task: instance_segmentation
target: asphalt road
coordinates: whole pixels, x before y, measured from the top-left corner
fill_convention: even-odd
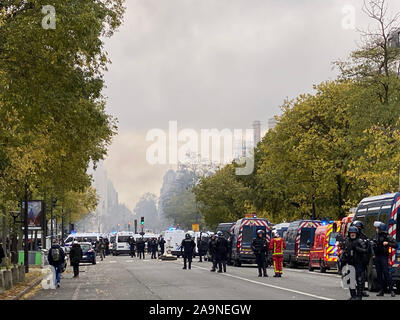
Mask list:
[[[82,264],[79,278],[72,278],[72,268],[68,267],[67,271],[62,275],[61,288],[54,290],[38,290],[34,296],[29,297],[30,300],[160,300],[168,299],[175,300],[218,300],[222,299],[235,300],[343,300],[349,299],[349,291],[341,288],[340,276],[332,271],[325,274],[310,272],[306,269],[293,269],[285,268],[282,278],[272,278],[273,271],[270,267],[267,271],[269,278],[259,278],[256,266],[233,267],[228,266],[227,273],[216,273],[210,272],[210,262],[199,263],[195,258],[191,270],[183,270],[181,258],[176,261],[165,261],[150,259],[148,255],[145,260],[141,260],[127,256],[108,256],[102,261],[98,260],[96,265]],[[376,293],[371,293],[367,300],[383,299],[388,300],[400,300],[400,295],[393,298],[388,295],[382,298],[376,297]]]

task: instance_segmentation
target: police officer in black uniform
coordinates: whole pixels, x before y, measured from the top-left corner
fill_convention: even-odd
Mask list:
[[[158,241],[158,245],[160,246],[160,255],[163,255],[165,250],[165,244],[166,242],[162,236],[161,235]]]
[[[350,226],[348,232],[348,236],[346,238],[342,255],[342,261],[343,265],[347,264],[353,266],[355,270],[356,284],[356,289],[350,289],[351,300],[362,300],[362,292],[365,285],[365,279],[363,278],[363,274],[365,257],[368,253],[368,249],[364,241],[360,239],[359,234],[358,228],[354,226]]]
[[[188,263],[188,269],[191,269],[191,264],[195,247],[196,245],[194,241],[191,237],[190,234],[187,233],[184,240],[182,240],[181,247],[181,253],[184,259],[184,265],[183,269],[187,269],[187,261]]]
[[[267,262],[266,259],[268,255],[268,242],[264,236],[264,234],[265,234],[263,230],[258,230],[257,233],[257,238],[253,239],[251,247],[256,257],[256,261],[258,268],[259,273],[258,276],[261,277],[264,275],[264,277],[268,277],[266,270],[266,266]]]
[[[370,244],[370,241],[363,231],[364,229],[364,224],[360,221],[357,220],[352,222],[352,226],[354,226],[358,228],[358,237],[363,241],[366,248],[367,248],[367,253],[362,257],[364,258],[363,263],[363,269],[361,275],[362,279],[364,284],[365,282],[367,272],[367,268],[369,264],[370,260],[372,256],[372,248]],[[362,296],[365,297],[369,297],[369,296],[365,291],[365,286],[363,286],[362,289]]]
[[[140,237],[136,243],[136,247],[138,252],[139,258],[140,259],[142,259],[142,255],[144,260],[145,258],[145,242],[142,236],[141,239]]]
[[[395,297],[395,294],[393,290],[393,284],[391,275],[389,271],[388,261],[389,257],[389,248],[397,249],[398,246],[396,242],[392,237],[388,235],[387,230],[387,226],[382,222],[377,225],[376,230],[377,235],[374,241],[374,249],[375,257],[374,262],[377,274],[377,277],[380,288],[380,290],[377,296],[384,296],[384,292],[388,286],[392,297]]]
[[[227,253],[228,251],[228,242],[225,238],[222,231],[218,231],[217,233],[216,246],[216,260],[219,268],[218,273],[226,272]],[[222,268],[223,266],[223,270],[222,272]]]
[[[215,272],[216,270],[216,236],[217,235],[213,234],[209,242],[209,250],[211,258],[212,266],[211,272]]]
[[[135,248],[136,244],[135,240],[131,235],[129,238],[129,243],[128,241],[130,248],[130,255],[132,259],[135,255],[136,257],[135,252]]]

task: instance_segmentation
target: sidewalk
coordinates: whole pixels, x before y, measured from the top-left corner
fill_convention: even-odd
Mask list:
[[[16,300],[18,299],[40,283],[43,277],[42,270],[41,268],[30,267],[29,273],[25,273],[25,280],[23,283],[19,283],[15,285],[10,289],[0,293],[0,300]]]

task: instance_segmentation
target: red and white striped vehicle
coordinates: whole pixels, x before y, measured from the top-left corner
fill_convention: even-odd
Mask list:
[[[234,226],[233,231],[234,238],[233,243],[234,247],[232,250],[232,261],[235,266],[241,266],[242,263],[249,264],[256,263],[255,259],[256,259],[251,247],[252,242],[255,237],[258,230],[264,230],[266,233],[267,240],[270,241],[271,235],[271,228],[270,224],[266,219],[262,218],[258,218],[255,216],[245,216],[247,217],[238,220]]]
[[[321,225],[321,221],[317,220],[298,220],[290,223],[290,224],[284,236],[284,239],[286,244],[286,248],[284,251],[284,263],[290,264],[288,265],[293,268],[300,264],[303,265],[309,265],[309,258],[310,250],[313,245],[315,232],[317,227]]]
[[[388,234],[394,238],[399,245],[400,241],[398,212],[400,205],[400,193],[389,193],[387,194],[365,198],[359,203],[353,221],[360,221],[364,223],[364,232],[368,238],[372,240],[376,237],[376,233],[374,225],[374,221],[380,221],[386,224],[388,228]],[[400,249],[390,249],[389,254],[389,271],[392,272],[392,278],[398,290],[400,287]],[[376,273],[374,265],[370,263],[367,271],[368,271],[367,277],[369,290],[374,291],[378,289]]]

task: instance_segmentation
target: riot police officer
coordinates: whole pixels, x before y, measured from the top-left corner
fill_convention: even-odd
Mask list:
[[[129,243],[128,241],[130,249],[130,255],[132,259],[135,255],[136,257],[135,252],[135,244],[136,246],[135,240],[131,235],[129,238]]]
[[[352,226],[354,226],[358,228],[358,236],[364,243],[367,249],[367,253],[363,256],[363,269],[361,275],[363,283],[365,283],[366,276],[367,272],[367,268],[369,264],[372,254],[372,248],[370,244],[370,241],[363,231],[364,227],[364,224],[360,221],[357,220],[352,222]],[[365,286],[363,286],[362,289],[362,296],[365,297],[369,297],[369,296],[365,291]]]
[[[194,241],[191,237],[190,234],[187,233],[184,240],[182,240],[181,247],[181,254],[183,255],[184,261],[184,265],[183,269],[187,269],[187,261],[188,263],[188,269],[191,269],[191,264],[195,247],[196,245]]]
[[[165,250],[165,244],[166,242],[162,236],[161,235],[158,241],[158,245],[160,246],[160,255],[163,255]]]
[[[268,277],[266,270],[266,265],[267,263],[266,258],[268,255],[268,243],[264,236],[264,234],[265,234],[263,230],[258,230],[257,233],[257,238],[253,239],[251,247],[256,257],[256,262],[258,267],[259,275],[257,276],[262,277],[264,274],[264,277]]]
[[[375,257],[374,262],[377,274],[377,277],[380,288],[380,290],[377,296],[384,296],[384,292],[388,286],[392,297],[395,297],[395,294],[393,290],[393,284],[391,275],[389,271],[388,261],[389,257],[389,248],[397,249],[397,243],[392,237],[387,234],[387,227],[384,223],[380,222],[381,223],[375,224],[376,228],[377,237],[374,241],[374,249]]]
[[[139,259],[142,259],[142,255],[144,260],[145,258],[145,242],[142,236],[141,238],[139,238],[136,244],[137,252],[138,250]]]
[[[350,300],[362,300],[362,292],[365,285],[365,279],[363,278],[363,274],[365,257],[368,253],[368,249],[364,241],[360,239],[359,234],[358,228],[354,226],[350,226],[348,232],[348,236],[345,241],[342,256],[342,261],[343,265],[347,264],[353,266],[355,270],[356,289],[350,288],[350,293],[351,297]]]
[[[219,273],[226,272],[226,267],[228,248],[228,242],[225,238],[222,231],[218,231],[217,233],[216,246],[216,261],[218,265],[219,269],[218,271]],[[223,266],[223,270],[222,272],[222,268]]]
[[[211,258],[212,266],[211,272],[215,272],[216,270],[216,236],[217,235],[213,234],[210,239],[209,246],[209,250]]]

